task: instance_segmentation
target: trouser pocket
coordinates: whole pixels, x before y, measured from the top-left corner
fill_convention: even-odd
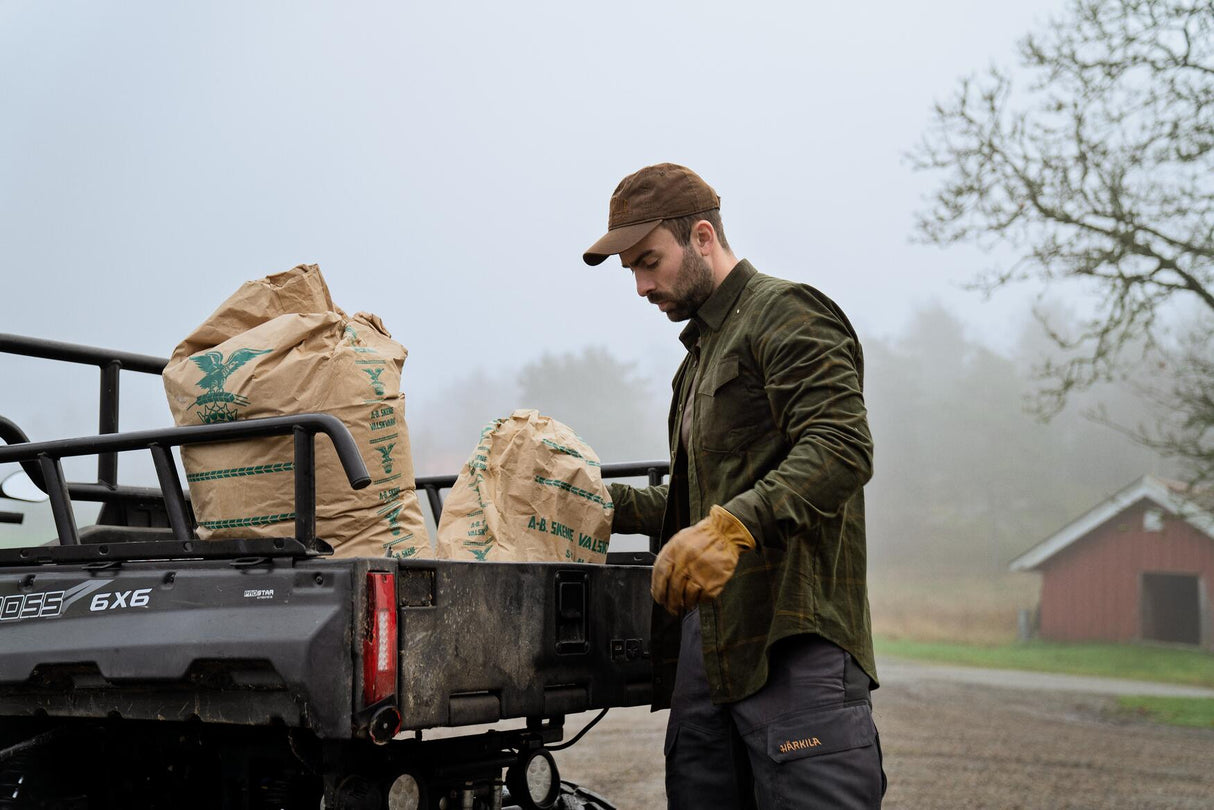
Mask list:
[[[756,790],[761,808],[879,808],[883,789],[883,775],[875,728],[868,703],[845,705],[835,704],[802,711],[779,718],[750,736]]]
[[[751,784],[750,764],[740,740],[727,733],[709,732],[694,725],[684,723],[668,729],[664,747],[666,767],[666,790],[669,810],[704,810],[709,807],[724,810],[748,810],[755,807],[753,797],[739,794],[739,786]]]

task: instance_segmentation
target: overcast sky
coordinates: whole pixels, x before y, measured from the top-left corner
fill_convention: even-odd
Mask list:
[[[995,63],[1013,65],[1015,41],[1062,7],[1056,2],[712,2],[206,3],[0,0],[0,330],[164,356],[242,282],[305,263],[318,263],[343,309],[376,311],[410,352],[404,383],[412,408],[434,408],[439,391],[473,369],[514,368],[540,354],[603,344],[664,385],[682,351],[675,326],[639,297],[618,261],[587,269],[579,256],[605,230],[608,196],[620,178],[643,165],[667,160],[692,166],[721,194],[725,230],[736,251],[770,274],[812,283],[842,304],[863,338],[894,335],[916,306],[937,299],[956,311],[978,336],[995,343],[1018,330],[1023,299],[1009,294],[989,303],[956,287],[987,260],[979,253],[911,244],[912,215],[932,181],[911,171],[903,157],[925,128],[933,101],[949,96],[959,77]],[[93,396],[42,379],[44,399],[20,385],[0,387],[0,410],[45,439],[60,431],[47,425],[67,409],[93,416]],[[0,357],[0,368],[26,373],[26,363]],[[151,422],[168,421],[162,399]]]

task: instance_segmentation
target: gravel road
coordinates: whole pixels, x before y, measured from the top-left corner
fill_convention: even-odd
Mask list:
[[[1017,673],[992,676],[991,671],[890,661],[879,663],[884,685],[874,695],[874,710],[881,734],[890,785],[884,808],[1214,808],[1214,730],[1174,728],[1128,718],[1116,711],[1115,694],[1168,693],[1154,684]],[[665,807],[661,750],[666,713],[632,708],[612,710],[580,743],[556,755],[563,777],[587,786],[614,801],[620,810],[640,810]],[[568,738],[593,716],[589,714],[568,718]],[[1196,694],[1214,697],[1214,690],[1197,690]]]

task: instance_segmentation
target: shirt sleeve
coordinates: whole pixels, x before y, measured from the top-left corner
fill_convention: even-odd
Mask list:
[[[745,524],[758,541],[775,536],[782,524],[786,530],[813,526],[823,519],[836,516],[853,495],[861,489],[872,475],[872,443],[862,391],[862,357],[859,343],[845,316],[835,305],[808,287],[793,286],[770,298],[758,318],[764,326],[752,340],[752,350],[763,375],[765,392],[778,427],[790,448],[785,458],[752,486],[722,505]]]
[[[662,522],[669,485],[664,484],[643,488],[636,488],[622,483],[610,482],[609,487],[614,505],[614,514],[612,528],[612,533],[657,535],[661,532]]]

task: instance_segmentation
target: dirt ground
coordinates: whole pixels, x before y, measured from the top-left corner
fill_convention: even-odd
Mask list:
[[[1116,712],[1115,698],[1068,692],[1030,691],[941,681],[909,679],[886,683],[874,695],[874,710],[883,745],[889,785],[885,808],[1214,808],[1214,730],[1174,728],[1127,718]],[[650,713],[645,708],[614,709],[580,743],[555,755],[563,777],[599,792],[623,810],[665,807],[662,756],[665,713]],[[568,718],[567,740],[593,715]]]

